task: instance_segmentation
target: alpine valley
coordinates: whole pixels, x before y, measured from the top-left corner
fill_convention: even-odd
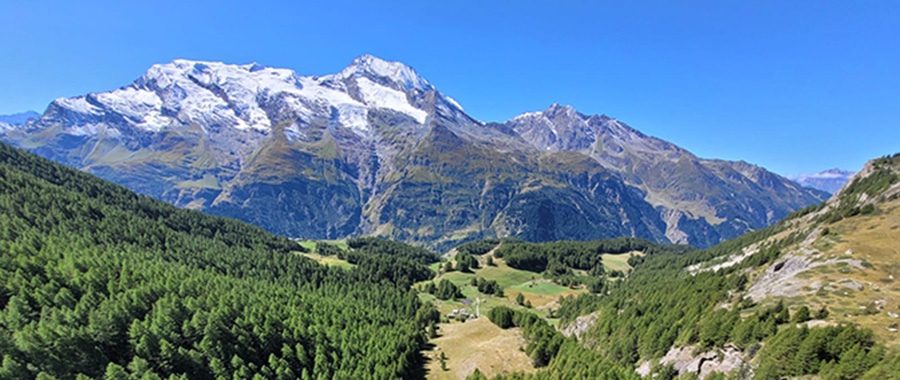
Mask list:
[[[302,76],[289,69],[182,60],[155,65],[132,83],[116,90],[54,100],[41,116],[21,124],[0,124],[0,138],[6,142],[175,205],[250,222],[282,236],[327,239],[364,235],[384,236],[441,250],[472,239],[513,236],[528,241],[583,240],[625,236],[705,247],[772,224],[795,210],[824,201],[829,194],[803,186],[749,163],[700,158],[670,142],[646,135],[610,116],[581,114],[571,107],[555,104],[543,111],[526,113],[501,123],[479,121],[408,66],[365,54],[335,75]]]

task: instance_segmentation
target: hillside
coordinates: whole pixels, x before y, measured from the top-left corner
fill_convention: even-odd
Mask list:
[[[605,292],[563,299],[557,312],[562,330],[575,336],[556,344],[547,367],[527,375],[505,375],[500,378],[588,378],[654,376],[668,377],[698,375],[702,378],[742,378],[767,379],[810,375],[827,379],[893,379],[900,370],[898,328],[900,289],[893,285],[897,274],[897,234],[900,203],[900,154],[871,161],[842,191],[823,204],[800,211],[772,226],[707,249],[688,253],[651,255],[642,260],[625,281],[615,283]]]
[[[146,379],[179,378],[395,378],[408,376],[419,368],[418,351],[424,341],[423,328],[430,323],[428,310],[404,284],[421,280],[414,268],[427,268],[417,262],[433,254],[397,244],[361,242],[359,247],[368,253],[353,270],[329,269],[299,255],[303,247],[244,223],[179,209],[0,143],[0,284],[0,378],[139,378]],[[402,255],[392,260],[384,255]]]
[[[787,305],[804,304],[814,308],[827,307],[831,312],[830,322],[854,323],[871,329],[880,340],[891,348],[900,348],[900,338],[897,334],[900,311],[900,288],[894,285],[894,277],[898,275],[900,248],[897,243],[900,234],[900,155],[872,161],[839,193],[818,209],[789,221],[789,226],[775,236],[748,246],[749,251],[772,243],[781,237],[793,235],[798,242],[780,249],[780,254],[773,264],[759,269],[745,295],[757,302],[783,300]]]
[[[466,113],[460,105],[406,65],[364,55],[336,74],[306,77],[286,68],[181,60],[155,65],[132,83],[117,89],[55,100],[38,119],[22,125],[0,126],[0,139],[177,206],[240,219],[285,236],[310,239],[332,239],[364,235],[378,235],[444,250],[462,242],[493,237],[516,237],[530,241],[585,240],[629,236],[658,241],[707,246],[775,222],[792,211],[825,199],[825,193],[805,188],[752,164],[704,159],[668,142],[644,134],[606,115],[582,115],[570,107],[555,105],[544,111],[524,114],[505,123],[482,123]]]

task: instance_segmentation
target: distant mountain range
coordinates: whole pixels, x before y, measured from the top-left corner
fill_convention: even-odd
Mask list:
[[[408,66],[365,55],[335,75],[301,76],[289,69],[183,60],[155,65],[130,85],[111,91],[58,99],[37,119],[23,125],[0,128],[0,139],[177,205],[244,220],[289,237],[338,238],[350,235],[380,235],[441,249],[466,240],[497,236],[513,236],[535,241],[635,236],[655,240],[706,246],[773,223],[794,210],[824,200],[829,194],[805,187],[750,163],[700,158],[671,143],[644,134],[607,115],[585,115],[568,106],[554,104],[544,111],[526,113],[504,123],[483,123],[466,114],[461,105],[437,89]]]
[[[855,172],[835,168],[816,173],[800,175],[791,177],[791,179],[804,186],[824,191],[833,194],[842,188],[853,176]]]
[[[23,112],[9,115],[0,115],[0,133],[3,133],[4,131],[12,129],[31,120],[34,120],[42,116],[36,112],[32,111]]]

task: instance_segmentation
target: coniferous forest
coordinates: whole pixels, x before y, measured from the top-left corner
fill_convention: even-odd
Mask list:
[[[0,380],[900,380],[900,141],[897,64],[900,59],[900,8],[888,0],[854,7],[842,2],[629,2],[595,1],[544,2],[308,1],[48,1],[0,1],[0,158]]]
[[[424,291],[444,301],[463,297],[460,287],[445,279],[430,283],[434,272],[427,266],[441,259],[427,249],[375,238],[349,239],[346,249],[322,242],[316,251],[352,263],[352,269],[323,266],[303,256],[304,246],[240,222],[179,209],[5,145],[0,145],[0,286],[0,379],[179,379],[366,379],[407,378],[421,376],[422,361],[420,353],[440,316],[432,304],[422,302],[410,285],[425,282]],[[526,343],[521,349],[540,370],[534,374],[508,373],[500,378],[639,378],[633,368],[639,361],[659,359],[669,348],[689,345],[706,350],[732,345],[744,351],[757,352],[754,379],[809,375],[838,379],[887,377],[898,368],[897,357],[875,342],[871,331],[849,325],[809,328],[797,324],[828,315],[828,309],[790,308],[780,303],[765,308],[730,296],[748,285],[744,270],[772,262],[799,237],[791,234],[762,249],[737,266],[713,272],[691,273],[685,268],[786,230],[784,222],[705,250],[691,251],[687,247],[658,245],[635,239],[535,244],[512,240],[484,240],[461,245],[455,260],[465,274],[480,269],[474,255],[492,254],[510,265],[537,273],[557,267],[604,276],[600,253],[645,252],[627,259],[633,272],[599,290],[563,299],[553,314],[563,325],[592,312],[600,317],[581,340],[567,338],[531,310],[497,306],[487,316],[500,329],[519,328]],[[499,283],[476,276],[469,282],[481,293],[504,297]],[[670,365],[651,368],[656,377],[669,379],[676,374]]]
[[[421,275],[417,259],[403,260],[394,272],[388,259],[377,261],[388,266],[348,271],[320,266],[296,253],[302,249],[292,241],[274,236],[246,224],[176,208],[5,145],[0,145],[0,320],[0,379],[34,378],[185,379],[399,378],[416,367],[416,354],[424,340],[423,329],[433,315],[405,285]]]

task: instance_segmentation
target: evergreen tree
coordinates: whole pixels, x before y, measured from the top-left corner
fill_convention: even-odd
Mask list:
[[[447,366],[447,361],[448,359],[445,353],[446,352],[441,351],[439,358],[441,369],[444,371],[448,371],[449,369]]]
[[[436,291],[434,295],[439,299],[444,300],[454,299],[462,297],[462,293],[458,287],[450,281],[445,279],[441,279],[437,287]]]
[[[793,323],[803,323],[810,320],[810,312],[808,307],[804,305],[799,308],[795,313],[792,320]]]
[[[473,372],[473,373],[466,377],[466,380],[488,380],[488,378],[484,375],[481,372],[477,367]]]
[[[817,312],[816,315],[816,319],[824,319],[828,317],[829,313],[827,307],[823,305]]]
[[[515,298],[515,302],[519,305],[524,306],[525,300],[523,293],[521,293],[521,292],[517,294]]]

